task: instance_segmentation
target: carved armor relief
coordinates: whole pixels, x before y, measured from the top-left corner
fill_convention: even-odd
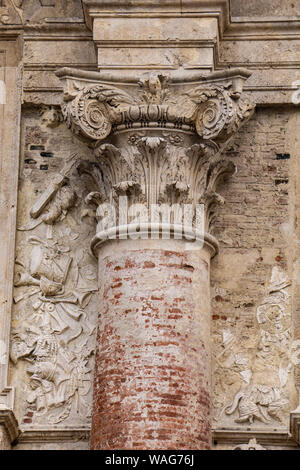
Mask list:
[[[91,413],[93,360],[97,309],[96,297],[97,285],[96,263],[89,251],[89,241],[93,234],[94,224],[88,216],[84,200],[88,191],[78,174],[78,154],[74,152],[80,150],[80,143],[74,144],[68,130],[58,121],[54,127],[52,118],[45,121],[45,108],[42,113],[38,108],[25,112],[23,118],[23,158],[20,179],[18,227],[14,287],[14,304],[11,337],[11,379],[16,388],[16,407],[21,428],[49,427],[54,426],[88,427]],[[54,110],[49,109],[50,116]]]

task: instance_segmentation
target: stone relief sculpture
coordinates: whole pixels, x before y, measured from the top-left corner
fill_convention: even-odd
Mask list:
[[[46,127],[54,128],[58,126],[63,120],[62,114],[59,108],[54,106],[47,106],[43,105],[40,109],[41,119],[42,125]]]
[[[284,425],[289,407],[289,398],[291,391],[290,377],[293,367],[297,362],[299,345],[292,342],[291,329],[290,281],[287,274],[277,267],[273,267],[266,296],[256,310],[257,329],[248,333],[252,340],[243,351],[237,335],[245,335],[245,331],[235,332],[230,328],[223,331],[222,336],[218,336],[218,351],[216,359],[217,364],[224,368],[223,382],[222,389],[220,383],[217,388],[217,393],[220,400],[218,416],[231,416],[234,422],[240,424],[256,424],[267,425],[274,422]],[[233,392],[231,403],[226,402],[224,391],[229,386]]]
[[[73,154],[66,162],[62,171],[54,176],[51,183],[31,209],[30,215],[33,220],[27,225],[23,227],[19,227],[18,230],[23,231],[27,231],[32,230],[42,223],[47,224],[47,237],[52,239],[52,228],[54,223],[63,219],[74,205],[76,200],[76,194],[72,188],[68,184],[68,174],[78,162],[77,154]],[[45,213],[43,213],[45,208],[46,208]]]
[[[95,322],[93,316],[88,315],[88,307],[97,288],[95,267],[89,254],[79,245],[83,233],[72,231],[68,217],[68,212],[73,209],[76,201],[76,193],[70,186],[68,177],[76,163],[76,156],[72,156],[66,163],[62,171],[53,178],[52,182],[33,206],[31,210],[31,223],[18,229],[22,232],[30,232],[25,243],[29,256],[26,261],[16,261],[15,286],[14,298],[17,312],[12,333],[10,357],[14,365],[21,361],[28,364],[26,368],[27,384],[24,390],[24,396],[26,403],[24,413],[29,410],[30,422],[34,424],[58,424],[67,420],[76,425],[81,422],[87,424],[89,419],[91,399],[91,386],[92,360],[94,349]],[[35,233],[39,229],[39,236]]]

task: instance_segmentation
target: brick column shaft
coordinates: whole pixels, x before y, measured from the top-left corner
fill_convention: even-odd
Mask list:
[[[114,240],[99,251],[100,306],[94,386],[93,417],[91,443],[92,449],[209,449],[211,440],[210,421],[210,312],[209,277],[210,250],[206,247],[199,251],[186,250],[187,245],[184,241],[166,240],[149,241],[136,240],[119,241]]]

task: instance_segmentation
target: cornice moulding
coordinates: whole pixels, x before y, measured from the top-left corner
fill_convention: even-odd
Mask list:
[[[235,17],[230,15],[230,4],[229,0],[185,0],[181,1],[167,0],[158,2],[153,0],[135,0],[131,2],[119,0],[110,1],[108,0],[83,0],[85,14],[87,26],[91,29],[93,28],[93,22],[94,18],[113,17],[183,17],[187,16],[194,17],[212,17],[217,18],[218,22],[219,35],[221,40],[240,39],[246,38],[249,39],[263,38],[267,40],[272,39],[276,36],[282,39],[289,39],[291,34],[300,35],[300,20],[298,16],[288,17]]]
[[[245,68],[241,67],[231,69],[221,70],[205,75],[197,70],[193,71],[184,69],[170,70],[170,78],[171,80],[169,86],[196,82],[205,83],[211,83],[217,81],[222,81],[232,79],[240,79],[245,80],[251,76],[251,72]],[[60,78],[68,79],[67,78],[92,82],[96,82],[100,81],[114,83],[133,85],[137,85],[137,78],[129,74],[127,75],[123,72],[92,72],[74,69],[69,67],[64,67],[56,70],[56,75]]]
[[[134,0],[129,2],[126,0],[83,0],[83,5],[87,25],[91,30],[93,27],[93,20],[96,18],[110,16],[119,17],[123,16],[130,17],[140,16],[147,17],[156,17],[171,16],[180,17],[185,15],[189,16],[210,17],[214,17],[218,18],[220,33],[229,23],[229,0],[159,0]]]
[[[300,35],[300,18],[259,18],[261,19],[253,18],[236,18],[232,17],[221,36],[221,40],[228,40],[235,39],[239,40],[246,39],[253,40],[258,39],[271,40],[277,38],[289,40],[292,35]]]

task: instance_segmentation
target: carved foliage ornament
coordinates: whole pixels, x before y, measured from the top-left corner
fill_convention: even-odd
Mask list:
[[[254,106],[245,100],[241,100],[232,80],[224,81],[222,85],[203,82],[191,88],[184,84],[177,87],[168,76],[160,73],[150,73],[135,84],[131,82],[130,86],[120,82],[120,77],[115,79],[121,88],[106,82],[85,85],[79,80],[67,79],[62,111],[67,125],[78,135],[92,141],[96,161],[82,161],[78,170],[91,178],[91,191],[85,200],[96,206],[105,203],[113,204],[119,196],[127,196],[129,205],[146,203],[148,210],[155,205],[170,204],[191,204],[195,213],[195,206],[201,204],[205,206],[205,230],[209,231],[215,216],[215,207],[225,202],[216,192],[219,181],[235,172],[235,164],[219,156],[239,127],[251,116]],[[110,140],[102,143],[110,135]]]
[[[68,126],[76,133],[93,140],[103,140],[111,133],[112,129],[132,128],[133,123],[139,123],[141,127],[178,128],[192,131],[196,130],[200,137],[206,140],[211,139],[221,143],[227,140],[251,114],[254,107],[249,101],[240,99],[233,90],[231,81],[221,85],[213,85],[203,84],[184,91],[178,91],[168,87],[168,77],[162,74],[152,73],[145,79],[138,81],[143,92],[132,95],[121,89],[106,83],[84,86],[73,86],[72,92],[66,93],[62,110]]]

